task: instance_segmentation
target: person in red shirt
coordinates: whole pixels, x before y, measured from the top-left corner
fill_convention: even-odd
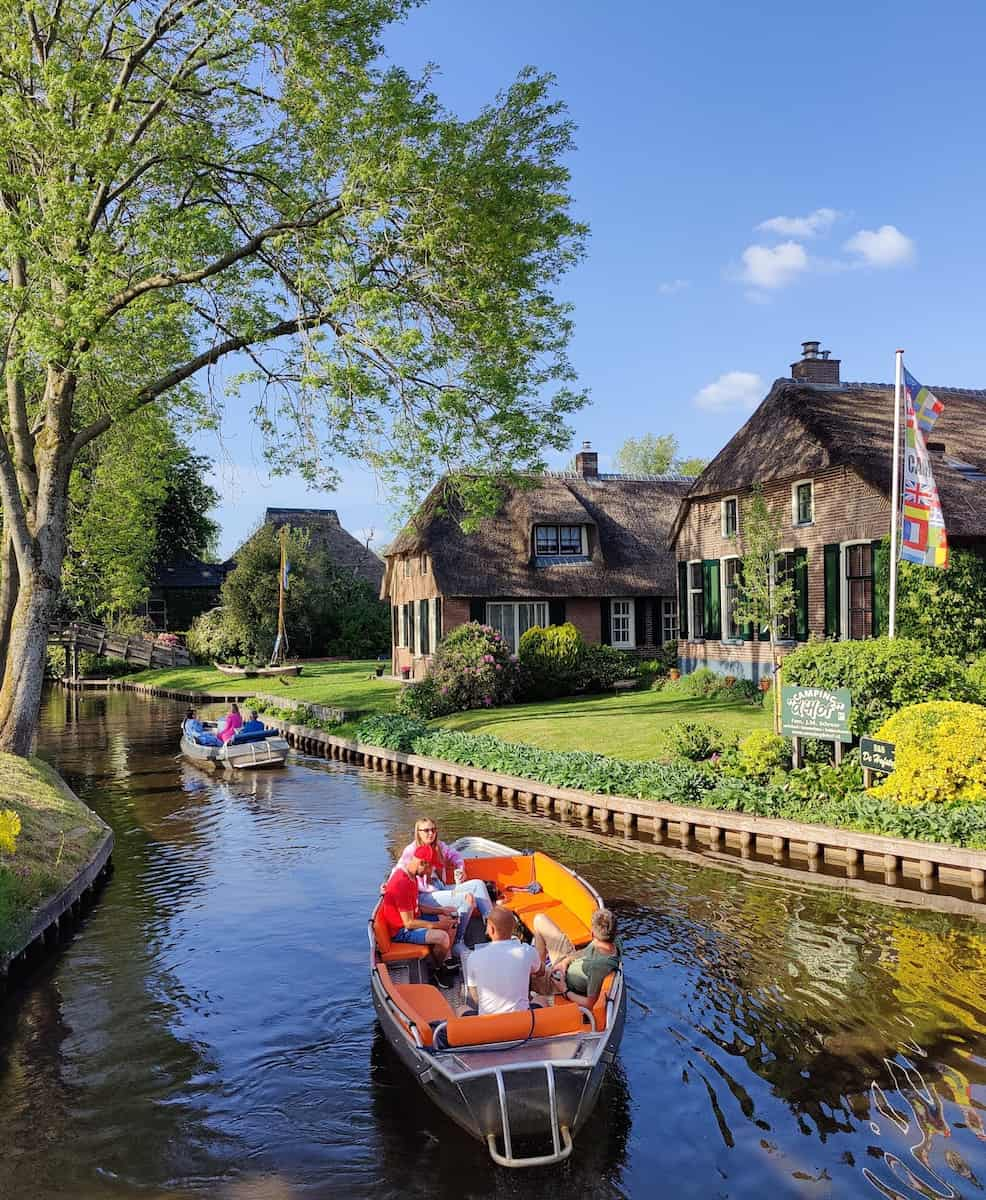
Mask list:
[[[430,951],[439,982],[448,982],[439,970],[449,955],[456,919],[443,909],[422,917],[419,904],[418,876],[426,875],[435,868],[434,850],[429,846],[420,846],[406,862],[401,862],[393,871],[385,886],[381,903],[381,915],[394,942],[426,945]]]

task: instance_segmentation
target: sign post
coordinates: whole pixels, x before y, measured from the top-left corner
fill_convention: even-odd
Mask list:
[[[860,737],[860,754],[864,777],[864,787],[871,788],[874,775],[886,775],[892,773],[895,768],[895,744],[866,737]]]
[[[843,746],[853,741],[849,726],[852,709],[850,690],[843,688],[832,690],[786,684],[781,690],[782,733],[793,738],[795,766],[800,766],[802,739],[808,737],[834,742],[836,764],[841,762]]]

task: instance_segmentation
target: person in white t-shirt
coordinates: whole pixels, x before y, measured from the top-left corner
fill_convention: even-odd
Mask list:
[[[514,938],[515,920],[513,913],[497,904],[486,918],[486,931],[492,941],[476,948],[469,956],[466,971],[466,982],[469,1005],[467,1011],[478,1015],[499,1014],[524,1011],[530,1008],[531,976],[541,969],[541,959],[535,947]]]

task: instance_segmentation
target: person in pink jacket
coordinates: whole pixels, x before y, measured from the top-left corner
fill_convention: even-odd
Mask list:
[[[220,724],[217,734],[220,741],[225,744],[231,740],[242,725],[243,721],[237,703],[233,702],[230,711]]]
[[[459,938],[463,937],[473,906],[486,918],[494,907],[485,884],[482,880],[465,880],[463,856],[439,839],[437,825],[432,818],[422,817],[415,822],[414,840],[404,850],[399,859],[399,865],[407,865],[419,846],[431,846],[436,859],[436,866],[433,872],[417,876],[420,899],[437,906],[453,906],[460,912]]]

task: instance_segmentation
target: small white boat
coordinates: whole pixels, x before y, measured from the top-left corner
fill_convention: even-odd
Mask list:
[[[180,744],[181,754],[198,765],[234,769],[248,769],[283,766],[289,750],[288,742],[275,730],[241,730],[225,745],[220,743],[216,733],[217,723],[186,720],[183,724]]]
[[[386,1038],[429,1096],[456,1123],[486,1144],[493,1162],[506,1167],[542,1166],[562,1161],[571,1154],[574,1136],[589,1118],[607,1070],[616,1054],[625,1024],[626,1002],[622,963],[607,979],[592,1010],[562,1000],[538,1010],[487,1016],[457,1017],[452,1003],[458,998],[433,987],[427,949],[416,945],[392,942],[377,905],[369,924],[371,983],[374,1004]],[[548,911],[577,947],[589,943],[591,914],[603,905],[600,896],[585,880],[541,852],[523,853],[483,838],[464,838],[453,844],[464,856],[467,877],[497,884],[500,903],[512,909],[528,929],[537,911]]]

